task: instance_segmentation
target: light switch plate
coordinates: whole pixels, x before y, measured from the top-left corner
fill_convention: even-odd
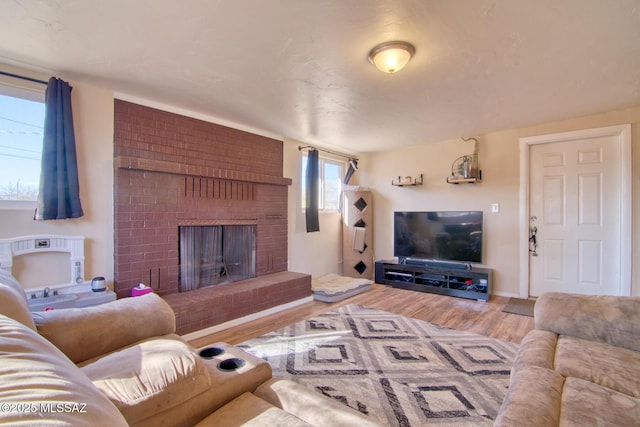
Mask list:
[[[494,213],[499,213],[500,209],[499,203],[493,203],[491,206],[491,212]]]

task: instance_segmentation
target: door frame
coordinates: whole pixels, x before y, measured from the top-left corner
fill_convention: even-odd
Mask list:
[[[520,189],[519,193],[520,231],[519,235],[520,247],[519,253],[520,269],[519,298],[529,298],[530,260],[528,241],[529,237],[530,197],[529,191],[530,185],[530,149],[533,145],[599,137],[612,136],[617,137],[620,144],[620,252],[620,278],[619,289],[620,295],[631,296],[632,254],[632,194],[631,190],[632,178],[631,124],[620,125],[543,135],[520,138]]]

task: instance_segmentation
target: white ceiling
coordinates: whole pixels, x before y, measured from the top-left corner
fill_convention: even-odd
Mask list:
[[[640,0],[133,0],[0,0],[0,62],[46,71],[63,78],[97,85],[127,94],[203,114],[273,135],[355,153],[381,150],[525,126],[640,105]],[[416,55],[404,70],[392,76],[378,72],[367,60],[368,51],[379,42],[401,39],[415,44]]]

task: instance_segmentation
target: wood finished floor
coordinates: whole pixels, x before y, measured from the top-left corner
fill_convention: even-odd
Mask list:
[[[533,318],[519,315],[501,312],[509,299],[508,297],[491,296],[488,302],[483,302],[433,294],[393,288],[383,285],[375,284],[372,290],[336,303],[310,302],[291,309],[255,320],[200,338],[191,340],[190,344],[197,348],[218,341],[237,344],[291,324],[346,304],[359,304],[363,306],[425,321],[459,330],[471,332],[519,344],[523,338],[534,326]]]

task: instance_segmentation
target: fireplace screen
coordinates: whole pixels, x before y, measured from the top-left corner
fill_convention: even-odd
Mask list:
[[[236,281],[255,277],[255,260],[256,256],[255,243],[256,225],[220,225],[216,226],[179,226],[180,243],[180,291],[184,292],[204,287]]]

